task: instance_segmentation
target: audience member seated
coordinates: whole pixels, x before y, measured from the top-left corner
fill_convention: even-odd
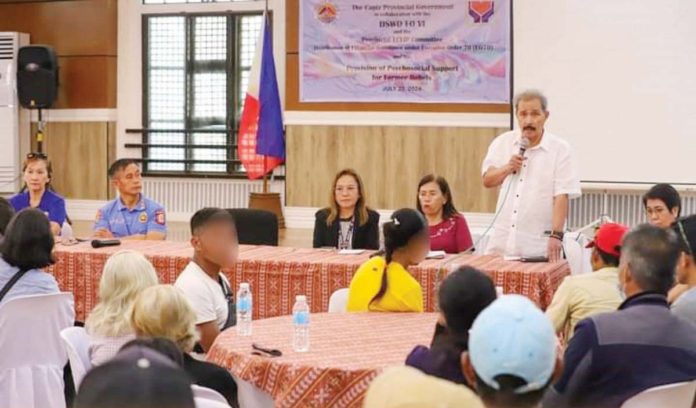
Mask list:
[[[681,197],[674,187],[668,184],[655,184],[643,197],[643,205],[645,209],[648,222],[652,225],[662,228],[668,228],[680,217],[681,211]],[[687,286],[678,283],[668,292],[668,303],[673,304],[679,296],[687,290]]]
[[[124,344],[118,353],[124,352],[130,348],[146,348],[151,349],[159,353],[173,361],[178,366],[183,368],[184,364],[183,353],[175,342],[169,339],[161,337],[142,337],[138,338],[135,338]]]
[[[618,270],[621,242],[628,229],[625,225],[609,223],[601,226],[597,232],[594,241],[588,244],[587,248],[593,248],[591,255],[591,262],[593,273],[566,277],[555,293],[552,302],[545,312],[555,327],[556,332],[561,333],[566,341],[570,339],[578,322],[590,316],[601,313],[615,311],[623,300],[619,287],[619,274]]]
[[[166,357],[150,349],[142,347],[131,347],[119,353],[113,360],[91,370],[85,377],[80,386],[74,407],[80,408],[196,408],[190,379],[182,369]]]
[[[418,370],[411,367],[403,366],[385,369],[370,385],[364,401],[363,408],[485,408],[474,392],[464,386],[445,380],[425,374]]]
[[[133,306],[132,319],[132,325],[138,337],[160,337],[168,339],[176,343],[183,355],[183,367],[195,384],[216,390],[225,397],[231,406],[237,406],[237,387],[235,381],[227,370],[214,364],[197,360],[189,354],[193,349],[196,341],[196,315],[186,298],[173,285],[158,285],[146,289],[138,296]]]
[[[139,293],[147,288],[158,284],[158,278],[153,266],[140,252],[125,250],[111,255],[105,264],[99,286],[99,302],[94,308],[88,317],[85,326],[86,330],[90,337],[90,344],[89,355],[93,365],[99,365],[112,358],[124,344],[135,337],[131,324],[130,317],[134,300]]]
[[[430,235],[430,246],[433,251],[444,251],[448,253],[459,253],[473,249],[473,243],[469,228],[463,215],[458,212],[453,203],[453,199],[449,185],[444,178],[430,174],[422,178],[418,186],[417,209],[424,215],[428,222]]]
[[[421,286],[406,269],[411,266],[416,265],[423,261],[429,252],[429,237],[426,221],[420,213],[411,209],[401,209],[393,213],[391,220],[383,225],[384,237],[384,257],[376,256],[364,263],[357,271],[352,279],[349,290],[347,310],[351,312],[364,312],[368,311],[383,312],[423,312],[423,296]]]
[[[332,247],[340,249],[379,249],[379,214],[367,207],[365,190],[362,180],[354,170],[346,169],[338,173],[335,178],[330,196],[330,206],[317,212],[315,216],[315,222],[313,244],[314,248],[327,247]]]
[[[469,336],[468,352],[462,355],[462,368],[469,382],[477,391],[485,406],[489,408],[508,407],[520,407],[529,408],[538,407],[551,382],[561,374],[562,363],[556,352],[557,340],[551,323],[541,310],[526,297],[518,295],[505,295],[496,300],[476,318]]]
[[[461,369],[461,354],[468,349],[469,331],[478,314],[496,299],[496,291],[492,280],[485,274],[471,267],[465,266],[448,275],[440,285],[438,293],[438,301],[440,314],[435,336],[430,349],[424,346],[417,346],[407,358],[406,364],[419,369],[425,373],[460,384],[467,384]]]
[[[191,242],[194,251],[193,258],[176,280],[175,285],[186,297],[196,313],[196,324],[201,336],[200,341],[201,351],[207,351],[217,336],[222,330],[235,325],[236,318],[233,291],[226,277],[220,272],[224,268],[232,268],[237,261],[238,243],[234,220],[228,211],[216,208],[205,208],[196,212],[191,219],[190,224],[192,237]]]
[[[10,221],[15,213],[14,209],[10,202],[6,199],[0,196],[0,243],[5,234],[6,229]]]
[[[642,200],[648,222],[652,225],[662,228],[668,228],[677,220],[680,215],[681,209],[681,199],[679,194],[674,187],[668,184],[656,184],[643,196]]]
[[[52,191],[50,184],[52,177],[52,167],[51,163],[46,155],[42,153],[29,153],[26,158],[23,164],[23,179],[25,184],[21,192],[10,198],[11,203],[17,212],[25,208],[37,208],[46,214],[50,221],[51,229],[54,235],[59,235],[63,224],[66,220],[66,206],[64,198]]]
[[[60,292],[54,276],[41,270],[55,263],[52,254],[54,243],[54,239],[48,219],[43,212],[37,209],[25,209],[14,216],[7,227],[6,234],[0,246],[0,291],[5,291],[5,296],[0,298],[0,303],[7,301],[15,297],[45,294],[52,294]]]
[[[643,224],[627,234],[624,239],[621,253],[620,276],[621,287],[627,298],[616,312],[597,315],[579,322],[565,353],[565,366],[562,378],[554,385],[545,398],[545,407],[620,407],[626,400],[642,391],[656,386],[696,379],[696,325],[678,318],[670,312],[666,296],[673,284],[680,248],[677,238],[673,231]]]
[[[681,254],[677,266],[677,281],[686,288],[686,291],[678,297],[672,305],[672,312],[676,315],[686,320],[696,323],[696,262],[693,250],[696,246],[696,215],[692,215],[682,220],[676,222],[672,227],[675,231],[681,244]]]
[[[142,193],[142,180],[141,171],[136,161],[132,159],[118,159],[109,167],[108,174],[114,186],[118,191],[118,197],[108,203],[97,212],[94,228],[94,236],[98,238],[119,238],[132,239],[165,240],[167,231],[165,210],[163,206],[146,197]]]

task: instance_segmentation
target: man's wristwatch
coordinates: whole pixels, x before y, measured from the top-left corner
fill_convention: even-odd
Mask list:
[[[562,242],[564,237],[564,232],[562,231],[551,231],[549,237],[552,238],[556,239]]]

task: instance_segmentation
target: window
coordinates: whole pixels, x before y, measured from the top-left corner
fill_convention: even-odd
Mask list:
[[[146,173],[210,174],[242,174],[243,169],[237,159],[236,144],[237,128],[252,62],[263,21],[261,13],[248,14],[172,15],[145,15],[143,22],[144,45],[143,50],[143,127],[147,130],[143,135],[143,168]],[[146,0],[147,4],[155,0]]]

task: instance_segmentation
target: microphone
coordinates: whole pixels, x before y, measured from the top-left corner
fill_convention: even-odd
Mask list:
[[[99,248],[111,246],[117,246],[121,244],[121,241],[117,239],[108,239],[102,240],[96,239],[91,241],[91,246],[94,248]]]
[[[529,146],[530,142],[528,138],[524,137],[522,137],[520,141],[520,145],[518,155],[524,157],[526,151]],[[513,174],[517,174],[516,170]]]
[[[518,155],[523,156],[528,148],[530,143],[529,139],[525,137],[522,137],[520,141],[520,146]]]

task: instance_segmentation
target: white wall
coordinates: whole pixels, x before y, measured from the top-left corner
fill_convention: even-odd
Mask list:
[[[571,142],[580,160],[581,179],[587,181],[645,183],[659,182],[696,183],[696,172],[689,170],[696,155],[696,123],[694,119],[696,87],[696,0],[521,0],[514,3],[515,50],[514,81],[516,89],[539,88],[548,95],[551,114],[547,128]]]

